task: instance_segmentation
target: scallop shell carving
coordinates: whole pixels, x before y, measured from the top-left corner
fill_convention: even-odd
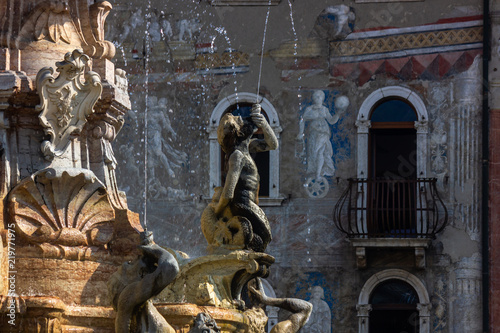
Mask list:
[[[10,219],[16,223],[16,229],[27,240],[32,243],[49,243],[68,246],[105,245],[110,241],[113,233],[114,210],[109,202],[108,195],[104,186],[91,171],[84,169],[61,169],[49,168],[38,172],[24,180],[11,191],[8,198],[8,210]]]

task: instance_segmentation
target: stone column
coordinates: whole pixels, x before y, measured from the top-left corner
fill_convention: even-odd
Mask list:
[[[369,314],[372,309],[372,308],[371,304],[358,304],[356,307],[357,311],[358,311],[357,315],[358,319],[358,333],[368,333],[369,331]]]
[[[418,332],[425,333],[429,333],[430,331],[430,312],[431,304],[417,304],[417,309],[419,312],[419,325],[420,331]]]

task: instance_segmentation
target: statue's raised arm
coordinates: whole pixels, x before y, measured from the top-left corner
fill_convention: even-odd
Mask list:
[[[262,130],[264,137],[263,139],[252,139],[249,146],[249,152],[261,152],[278,149],[278,141],[276,136],[274,132],[261,112],[261,108],[260,104],[254,104],[252,108],[251,114],[251,118],[253,122],[257,127],[257,128]]]

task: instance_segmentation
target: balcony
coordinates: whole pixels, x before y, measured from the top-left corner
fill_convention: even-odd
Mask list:
[[[364,179],[349,179],[349,185],[336,204],[333,213],[333,219],[337,228],[346,235],[356,249],[359,267],[366,267],[366,256],[365,252],[367,247],[406,247],[415,248],[416,267],[425,267],[425,249],[438,233],[444,229],[448,221],[447,209],[438,194],[436,186],[436,179],[421,178],[414,180]]]

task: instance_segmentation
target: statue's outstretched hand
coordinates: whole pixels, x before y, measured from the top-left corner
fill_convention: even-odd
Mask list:
[[[249,284],[248,287],[249,290],[253,295],[260,303],[265,304],[267,299],[267,297],[264,292],[261,280],[258,278],[257,277],[254,281],[258,289],[256,289],[253,285]]]

